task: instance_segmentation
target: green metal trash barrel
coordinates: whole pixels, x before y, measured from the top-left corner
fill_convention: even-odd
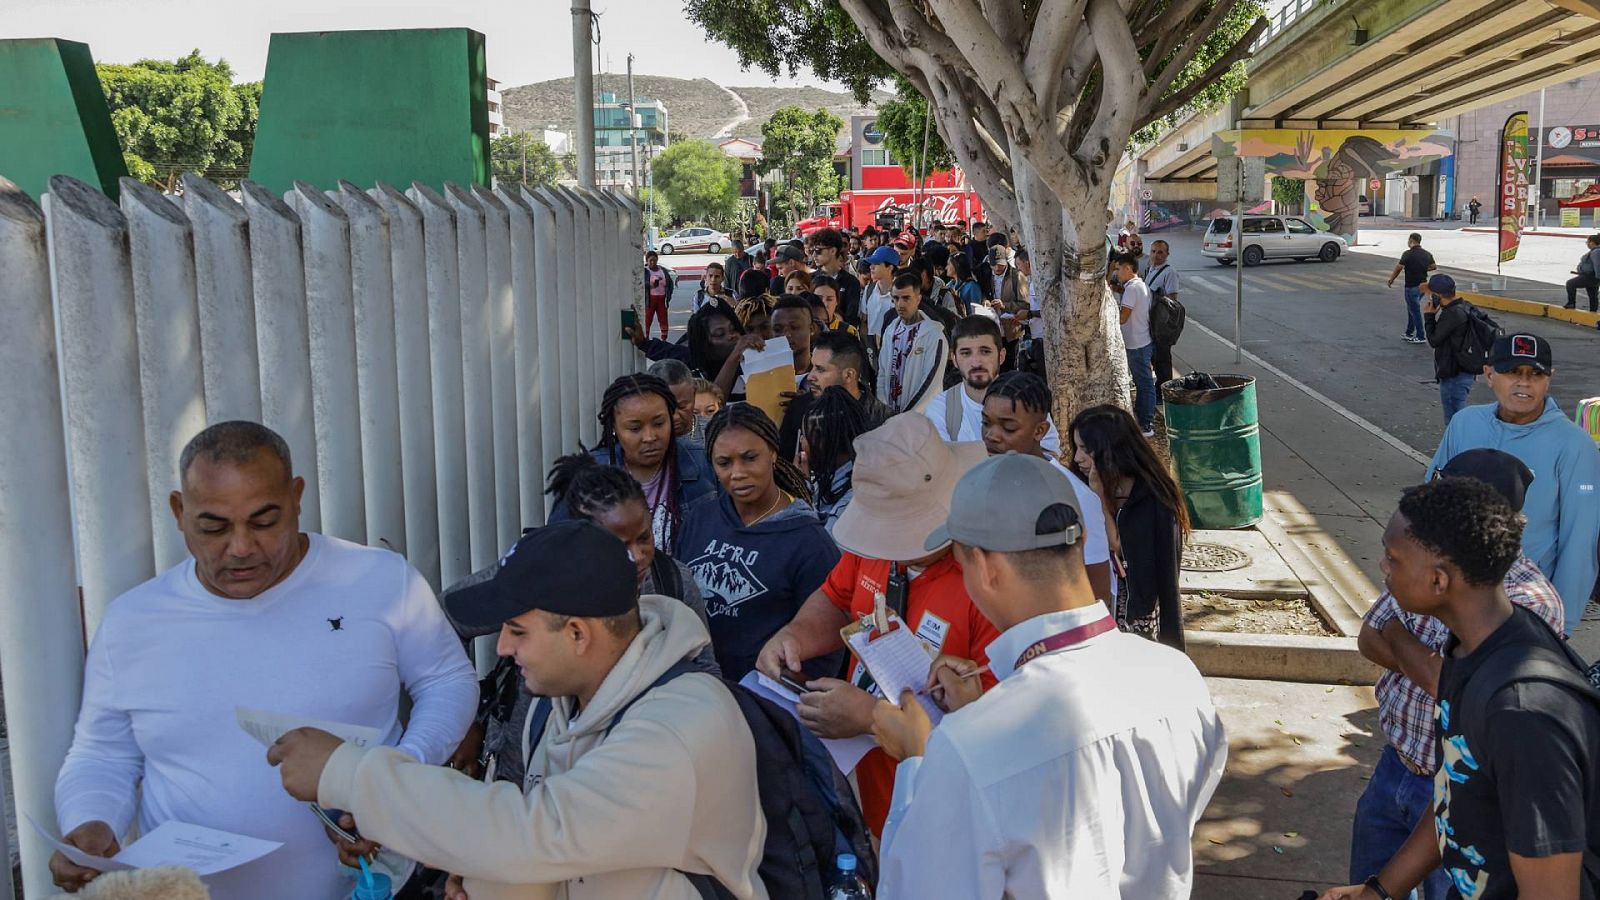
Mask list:
[[[1255,378],[1241,375],[1213,374],[1217,388],[1186,390],[1181,379],[1162,384],[1166,426],[1172,455],[1193,527],[1212,529],[1244,528],[1257,523],[1263,516],[1263,486]]]

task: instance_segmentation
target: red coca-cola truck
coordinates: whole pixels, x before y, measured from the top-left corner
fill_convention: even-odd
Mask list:
[[[841,191],[838,202],[826,204],[813,216],[797,223],[796,231],[802,237],[823,227],[848,228],[858,231],[870,226],[898,230],[909,225],[925,228],[935,225],[980,220],[984,217],[982,204],[976,192],[967,185],[963,174],[959,169],[930,176],[921,190],[908,184],[899,166],[864,168],[861,189]]]

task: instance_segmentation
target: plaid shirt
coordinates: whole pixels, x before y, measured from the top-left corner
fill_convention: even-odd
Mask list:
[[[1385,671],[1376,684],[1380,724],[1389,742],[1403,759],[1424,773],[1431,774],[1435,771],[1435,698],[1398,671]],[[1533,560],[1523,556],[1514,563],[1504,579],[1504,586],[1511,601],[1534,612],[1559,634],[1564,626],[1563,603],[1558,593]],[[1379,631],[1395,616],[1423,644],[1436,652],[1441,651],[1450,633],[1447,627],[1436,618],[1408,613],[1401,609],[1393,596],[1385,591],[1364,616],[1364,623]]]

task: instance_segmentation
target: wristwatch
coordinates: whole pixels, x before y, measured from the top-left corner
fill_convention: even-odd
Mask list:
[[[1369,877],[1364,883],[1364,887],[1371,889],[1381,900],[1394,900],[1393,896],[1386,890],[1379,880],[1376,874]]]

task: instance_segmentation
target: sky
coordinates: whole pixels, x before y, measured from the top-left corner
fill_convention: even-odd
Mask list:
[[[486,34],[488,74],[506,87],[572,75],[570,0],[478,0],[472,3],[407,0],[4,0],[0,37],[58,37],[88,43],[97,62],[129,63],[141,58],[177,58],[198,47],[207,58],[225,57],[241,80],[258,80],[264,72],[270,35],[274,32],[465,26]],[[682,13],[681,0],[590,0],[600,19],[601,46],[595,51],[606,72],[624,72],[628,52],[635,54],[635,74],[709,79],[724,86],[785,85],[827,85],[808,72],[775,82],[759,71],[742,71],[733,50],[711,41]]]

